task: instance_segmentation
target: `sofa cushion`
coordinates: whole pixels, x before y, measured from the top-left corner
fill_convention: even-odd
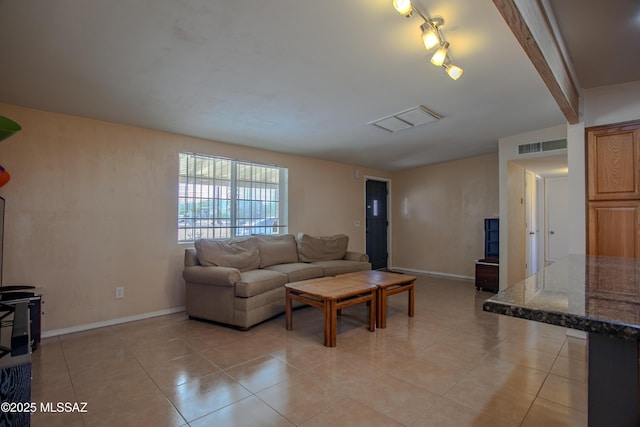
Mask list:
[[[284,274],[276,271],[259,269],[243,272],[242,271],[240,280],[235,283],[235,295],[238,297],[251,297],[284,286],[287,282],[287,276]]]
[[[321,277],[323,276],[323,268],[320,266],[307,263],[291,263],[287,264],[279,264],[267,267],[268,270],[277,271],[287,275],[289,283]]]
[[[260,262],[258,244],[255,238],[250,237],[244,238],[224,240],[202,239],[196,240],[194,244],[197,257],[201,265],[208,266],[235,267],[242,272],[259,268]]]
[[[325,276],[335,276],[340,274],[344,274],[353,272],[369,270],[371,269],[371,264],[368,262],[362,262],[342,260],[330,260],[326,261],[320,261],[314,262],[311,264],[322,267]]]
[[[258,243],[260,259],[260,268],[263,268],[278,264],[297,263],[298,261],[298,257],[295,236],[291,234],[284,235],[259,235],[253,236],[257,239]]]
[[[297,238],[298,254],[300,261],[305,262],[336,260],[343,259],[347,251],[349,237],[343,234],[339,234],[331,236],[315,237],[303,233],[299,233]]]

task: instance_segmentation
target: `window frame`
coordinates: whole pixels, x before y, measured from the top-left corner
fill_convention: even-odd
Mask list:
[[[288,169],[280,166],[264,164],[192,152],[179,152],[177,211],[177,235],[178,243],[190,243],[200,238],[224,239],[255,234],[286,234],[288,230]]]

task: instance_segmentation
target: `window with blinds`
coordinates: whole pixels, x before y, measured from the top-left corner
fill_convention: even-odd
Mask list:
[[[179,153],[178,224],[178,242],[187,242],[202,238],[226,238],[256,234],[283,234],[287,232],[287,169],[275,166],[264,165],[193,153]]]

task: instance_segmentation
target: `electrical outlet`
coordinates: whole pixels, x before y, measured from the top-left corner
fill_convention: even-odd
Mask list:
[[[123,299],[124,297],[124,287],[116,287],[115,290],[115,298],[118,299]]]

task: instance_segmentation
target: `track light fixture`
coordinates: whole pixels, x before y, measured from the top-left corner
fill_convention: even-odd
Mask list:
[[[393,0],[393,5],[396,10],[401,14],[407,17],[408,18],[412,16],[412,13],[413,7],[410,0]]]
[[[449,44],[444,38],[440,28],[445,24],[443,18],[430,18],[422,11],[412,4],[411,0],[393,0],[393,6],[399,13],[408,18],[412,17],[414,12],[422,18],[424,22],[420,27],[422,40],[427,51],[439,46],[437,50],[431,58],[431,62],[438,67],[443,67],[447,73],[453,80],[457,80],[462,74],[463,70],[459,67],[452,64],[448,54]]]
[[[449,76],[454,80],[456,80],[462,75],[463,71],[461,68],[454,65],[449,62],[444,64],[443,63],[443,67]]]
[[[434,21],[435,22],[426,22],[422,24],[420,28],[422,33],[422,37],[426,50],[429,50],[436,46],[440,44],[440,37],[438,33],[438,25],[442,25],[443,20],[439,19],[440,24],[438,24]]]
[[[432,57],[431,59],[431,63],[437,66],[442,66],[444,63],[447,57],[447,55],[449,44],[450,43],[446,42],[442,44],[441,45]]]

